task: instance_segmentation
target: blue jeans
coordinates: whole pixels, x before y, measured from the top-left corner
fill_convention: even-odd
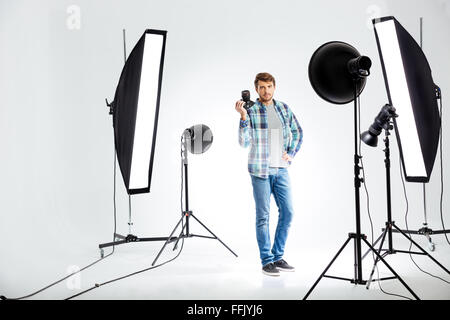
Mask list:
[[[282,259],[290,225],[293,217],[293,210],[289,175],[287,168],[270,168],[269,177],[264,179],[251,175],[256,211],[256,233],[260,254],[261,261],[263,266],[269,263]],[[269,229],[270,197],[272,192],[278,208],[279,216],[273,246],[271,249],[271,243]]]

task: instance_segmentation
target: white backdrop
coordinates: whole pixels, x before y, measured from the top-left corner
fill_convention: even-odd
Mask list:
[[[444,103],[450,88],[449,60],[450,0],[417,1],[313,1],[176,1],[22,1],[0,0],[0,151],[0,288],[20,293],[29,290],[32,279],[38,278],[43,265],[65,273],[66,266],[83,261],[57,260],[63,254],[83,255],[89,261],[98,256],[97,244],[110,241],[113,228],[113,136],[111,120],[104,99],[112,100],[123,64],[122,29],[126,29],[128,54],[146,28],[168,30],[156,150],[150,194],[132,196],[133,233],[142,236],[167,236],[179,218],[180,180],[179,137],[184,128],[201,123],[208,125],[214,133],[214,144],[204,155],[190,155],[190,207],[198,217],[243,257],[259,262],[254,229],[254,206],[250,178],[247,171],[247,151],[238,145],[238,115],[234,109],[234,102],[239,99],[241,90],[250,89],[254,98],[253,80],[256,73],[266,71],[276,76],[277,88],[274,97],[287,103],[298,117],[304,131],[304,142],[290,169],[296,213],[287,246],[287,258],[297,256],[306,261],[310,251],[320,252],[328,258],[354,229],[353,148],[353,105],[336,106],[321,100],[311,88],[307,74],[309,60],[315,49],[325,42],[335,40],[346,41],[373,60],[372,72],[361,98],[361,129],[366,130],[387,100],[371,19],[380,16],[393,15],[419,41],[419,17],[424,18],[423,45],[433,72],[434,81],[442,88]],[[371,204],[371,211],[376,233],[384,226],[386,211],[383,145],[376,148],[362,147]],[[397,143],[391,136],[393,218],[404,228],[405,203],[399,172]],[[439,214],[440,178],[438,157],[431,180],[427,188],[427,207],[429,223],[433,229],[442,229]],[[420,229],[423,219],[422,185],[408,183],[409,224],[412,229]],[[117,177],[118,232],[127,234],[128,200],[119,171]],[[444,164],[450,149],[449,129],[450,117],[444,106]],[[370,235],[364,192],[361,188],[362,231]],[[272,202],[272,225],[276,222],[276,205]],[[449,229],[450,217],[446,209],[443,214]],[[445,180],[450,181],[450,174],[444,165]],[[444,209],[448,208],[448,196],[444,194]]]

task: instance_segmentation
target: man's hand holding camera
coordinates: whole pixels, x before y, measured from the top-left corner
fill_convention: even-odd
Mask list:
[[[240,113],[241,117],[242,118],[240,119],[245,121],[247,116],[247,112],[244,106],[246,103],[246,102],[242,100],[238,100],[235,105],[235,108],[238,113]]]

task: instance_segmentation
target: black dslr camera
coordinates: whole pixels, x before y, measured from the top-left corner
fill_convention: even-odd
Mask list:
[[[244,108],[247,110],[254,105],[254,102],[250,100],[250,91],[248,90],[243,90],[241,93],[242,99],[245,103]]]

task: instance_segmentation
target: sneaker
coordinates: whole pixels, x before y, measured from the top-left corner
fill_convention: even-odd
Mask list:
[[[294,272],[295,270],[295,268],[287,263],[284,259],[282,259],[273,263],[278,270],[283,271],[290,272]]]
[[[263,265],[262,272],[265,274],[271,276],[280,276],[280,272],[279,271],[274,264],[275,263],[269,263],[264,266]]]

